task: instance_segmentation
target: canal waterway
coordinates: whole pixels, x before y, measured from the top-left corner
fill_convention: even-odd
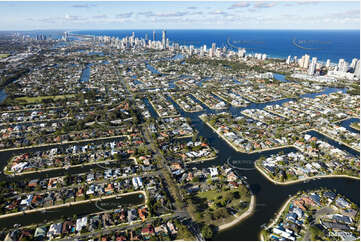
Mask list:
[[[23,226],[25,226],[33,224],[44,223],[56,220],[63,218],[71,218],[75,215],[79,217],[93,213],[101,212],[107,210],[117,209],[121,207],[126,207],[140,205],[144,203],[145,199],[144,195],[141,192],[136,194],[132,194],[119,197],[115,197],[91,202],[73,205],[68,207],[64,207],[52,209],[48,209],[43,211],[38,211],[31,213],[24,213],[20,215],[4,218],[0,219],[0,228],[11,228],[15,224],[20,224]]]
[[[242,110],[252,108],[256,108],[261,109],[268,105],[281,104],[293,99],[284,99],[277,101],[265,103],[252,103],[248,106],[244,108],[237,108],[232,106],[227,109],[219,110],[211,110],[197,99],[192,97],[197,102],[201,104],[204,110],[196,113],[184,112],[168,95],[167,98],[176,108],[183,117],[190,118],[192,127],[198,131],[198,135],[207,139],[210,145],[219,151],[216,159],[200,163],[196,163],[189,165],[200,168],[223,164],[227,161],[240,168],[246,168],[246,170],[236,170],[240,176],[246,176],[252,191],[256,196],[256,208],[252,216],[238,224],[224,231],[218,233],[214,240],[259,240],[258,234],[262,230],[261,226],[269,222],[274,216],[282,205],[289,197],[301,190],[309,190],[323,188],[331,189],[349,198],[355,203],[360,204],[360,180],[341,178],[329,178],[315,179],[290,185],[276,185],[268,180],[254,168],[254,162],[262,156],[268,156],[272,154],[276,154],[282,151],[286,153],[298,151],[294,148],[284,148],[251,154],[247,154],[235,151],[228,143],[221,138],[199,118],[199,114],[208,113],[230,112],[234,116],[239,116]],[[18,218],[13,218],[5,220],[0,220],[0,227],[6,226],[23,221],[23,223],[33,223],[42,222],[44,218],[50,219],[62,216],[72,216],[73,213],[85,213],[96,212],[97,209],[94,204],[90,203],[79,207],[75,207],[63,208],[51,214],[23,215]],[[353,155],[359,155],[359,153],[349,150],[344,146],[315,132],[310,134],[312,134]],[[329,88],[325,88],[322,92],[302,95],[302,97],[306,97],[313,98],[319,95],[340,91],[344,93],[346,89]],[[14,152],[0,152],[1,165],[4,166],[9,158],[16,153],[24,153],[24,151],[18,151]],[[150,104],[148,99],[144,97],[144,101],[153,118],[158,118],[158,115]],[[138,204],[142,202],[138,196],[131,196],[123,202],[131,202],[133,204]],[[21,179],[19,178],[9,178],[2,175],[0,179]],[[348,122],[341,122],[340,125],[348,125]],[[81,172],[74,169],[74,173]]]
[[[224,231],[219,232],[214,240],[259,240],[259,234],[263,225],[269,222],[275,215],[283,204],[290,196],[295,194],[301,190],[305,191],[322,188],[327,188],[333,190],[351,199],[354,203],[360,204],[360,181],[355,179],[341,178],[329,178],[315,179],[290,185],[277,185],[271,182],[255,169],[254,162],[262,156],[266,157],[281,152],[287,153],[299,151],[294,148],[284,148],[251,154],[247,154],[235,151],[228,143],[221,138],[199,118],[199,115],[205,113],[217,113],[226,111],[231,113],[234,116],[238,116],[242,110],[252,108],[261,109],[268,105],[282,104],[293,99],[284,99],[277,101],[265,103],[252,103],[248,106],[244,108],[237,108],[232,106],[227,110],[214,110],[210,109],[193,97],[191,98],[201,104],[204,110],[196,113],[185,112],[169,97],[166,98],[173,103],[177,110],[183,117],[190,118],[192,127],[198,131],[198,135],[207,139],[210,145],[219,151],[216,159],[199,163],[194,163],[189,166],[201,168],[216,165],[221,165],[228,161],[240,168],[246,168],[246,170],[236,170],[240,176],[246,176],[251,189],[256,196],[256,208],[252,216],[238,224]],[[310,131],[309,133],[347,152],[352,155],[359,156],[358,152],[349,148],[314,131]],[[345,93],[346,89],[326,88],[319,93],[307,94],[300,96],[305,97],[314,98],[320,95],[340,91]],[[154,119],[159,117],[146,98],[145,103]]]

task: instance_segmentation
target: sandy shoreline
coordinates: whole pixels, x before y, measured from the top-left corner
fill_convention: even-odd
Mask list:
[[[252,195],[251,198],[250,204],[248,210],[244,213],[238,216],[234,216],[237,217],[232,221],[228,223],[221,225],[218,227],[219,231],[225,230],[231,227],[232,227],[240,222],[249,216],[252,215],[255,209],[255,205],[256,201],[255,195]]]
[[[284,211],[287,207],[291,200],[292,200],[298,195],[295,195],[291,197],[286,201],[278,212],[276,217],[269,225],[265,227],[265,230],[267,230],[273,226],[279,219],[281,215],[282,215]],[[265,241],[264,236],[263,238],[262,229],[259,235],[261,241]]]

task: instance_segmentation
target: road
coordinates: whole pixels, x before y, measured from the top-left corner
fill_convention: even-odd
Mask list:
[[[177,202],[175,204],[177,209],[174,211],[172,217],[180,217],[185,218],[191,220],[188,227],[192,233],[198,241],[205,241],[199,230],[198,226],[192,221],[189,213],[185,207],[183,200],[183,197],[180,192],[179,188],[171,179],[171,171],[169,167],[166,163],[164,156],[161,153],[157,145],[152,138],[152,137],[147,126],[143,124],[142,128],[142,132],[146,140],[150,145],[153,151],[155,151],[155,158],[159,161],[159,165],[161,169],[160,171],[162,175],[166,178],[166,182],[171,191],[172,195]],[[114,65],[114,68],[119,80],[121,81],[123,87],[126,91],[130,99],[131,105],[135,105],[135,100],[133,94],[129,90],[125,82],[121,78],[119,74],[119,70]],[[149,220],[146,221],[149,222]]]

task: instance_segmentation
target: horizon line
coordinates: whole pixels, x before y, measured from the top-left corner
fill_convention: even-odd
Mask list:
[[[164,30],[194,30],[198,31],[209,30],[271,30],[269,31],[278,30],[285,30],[300,31],[304,30],[311,31],[360,31],[360,29],[255,29],[236,29],[218,28],[214,29],[210,28],[198,29],[188,29],[184,28],[180,29],[171,29],[173,28],[168,29],[160,28],[161,29],[155,28],[108,28],[100,29],[102,28],[96,29],[69,29],[65,28],[63,29],[36,29],[22,30],[18,29],[6,30],[0,30],[0,32],[13,31],[19,31],[23,32],[28,31],[90,31],[111,30],[124,30],[128,31],[133,30],[150,30],[148,31],[157,30],[161,31]]]

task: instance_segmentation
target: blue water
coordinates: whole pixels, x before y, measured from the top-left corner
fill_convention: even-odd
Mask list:
[[[152,66],[148,64],[146,64],[147,69],[153,73],[154,74],[162,74]]]
[[[80,82],[88,82],[90,77],[90,72],[91,64],[87,64],[89,65],[86,65],[86,67],[82,72],[80,79]]]
[[[338,123],[340,126],[344,127],[349,131],[355,133],[360,133],[360,131],[355,129],[351,127],[350,128],[351,123],[356,122],[360,123],[360,119],[358,118],[351,118],[349,119],[348,119]]]
[[[5,91],[4,90],[0,90],[0,104],[6,99],[7,95]]]
[[[336,64],[341,57],[350,63],[353,58],[359,58],[360,48],[360,30],[167,30],[167,37],[171,42],[176,42],[182,45],[192,45],[199,47],[206,44],[209,49],[212,43],[216,43],[217,47],[229,47],[227,40],[234,46],[246,48],[247,53],[265,53],[272,57],[279,58],[287,58],[288,55],[300,57],[305,54],[309,54],[312,57],[316,57],[321,61],[325,61],[329,59]],[[100,36],[101,35],[115,36],[120,38],[131,35],[133,31],[136,37],[144,38],[145,34],[152,37],[152,30],[85,30],[81,31],[75,31],[74,33]],[[156,40],[161,40],[161,30],[156,31]],[[294,43],[308,49],[297,47]]]

